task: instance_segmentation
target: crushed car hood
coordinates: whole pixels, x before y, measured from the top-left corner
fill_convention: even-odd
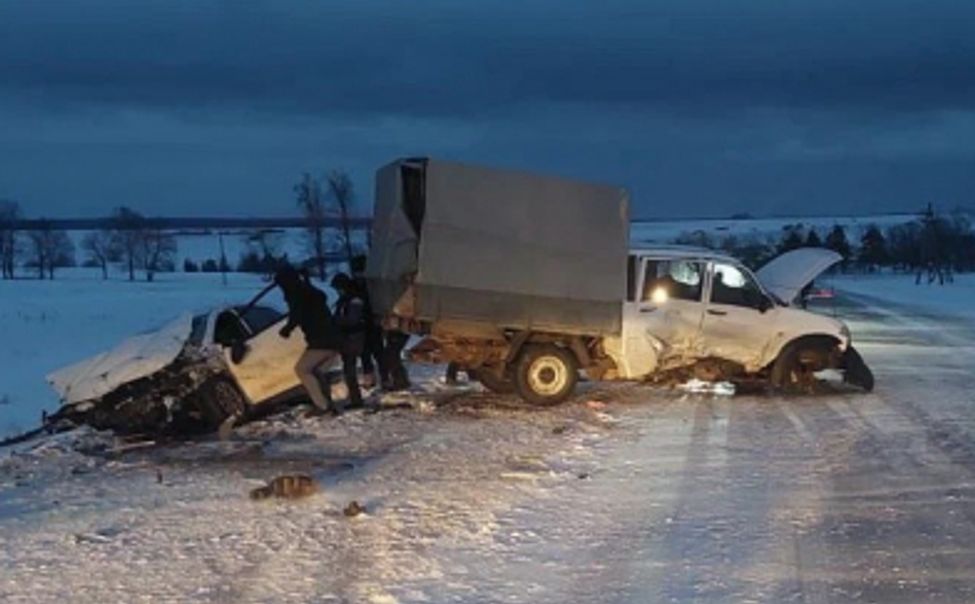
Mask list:
[[[73,404],[98,398],[107,394],[122,385],[152,374],[166,367],[179,355],[191,333],[192,325],[192,315],[186,314],[156,331],[126,339],[111,350],[50,373],[46,379],[65,404]]]
[[[803,288],[810,283],[823,272],[843,259],[841,255],[831,250],[824,248],[809,247],[792,250],[776,257],[759,269],[755,274],[765,289],[787,303],[791,303]]]

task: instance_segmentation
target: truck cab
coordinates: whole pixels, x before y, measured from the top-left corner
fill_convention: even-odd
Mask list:
[[[606,338],[603,349],[614,361],[620,379],[642,379],[656,372],[684,366],[707,359],[721,362],[743,374],[759,373],[772,365],[788,344],[804,341],[822,351],[824,362],[830,355],[843,356],[850,344],[850,332],[842,321],[796,307],[780,297],[755,274],[736,259],[712,250],[675,246],[660,246],[631,250],[627,260],[627,290],[622,307],[622,329],[619,338]],[[795,278],[789,283],[779,283],[773,288],[793,298],[811,279],[811,263],[823,271],[841,258],[827,250],[802,250],[790,273]]]

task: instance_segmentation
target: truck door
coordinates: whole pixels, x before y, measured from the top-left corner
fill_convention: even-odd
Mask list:
[[[709,266],[709,299],[705,315],[702,338],[706,355],[738,362],[750,370],[755,370],[774,331],[774,313],[766,313],[773,305],[747,269],[729,262],[711,262]]]
[[[687,355],[695,356],[699,345],[704,307],[703,301],[705,264],[695,260],[645,257],[639,258],[634,268],[639,271],[639,278],[634,280],[634,291],[630,300],[624,306],[624,335],[625,355],[630,366],[644,366],[647,355],[651,355],[651,370],[656,368],[659,363],[669,358]]]

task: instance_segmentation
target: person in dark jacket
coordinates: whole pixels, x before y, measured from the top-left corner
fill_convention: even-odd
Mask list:
[[[339,295],[335,308],[335,319],[342,335],[342,344],[340,350],[342,358],[344,378],[349,392],[349,398],[352,405],[357,406],[362,406],[362,399],[358,381],[357,367],[358,357],[363,354],[365,348],[366,324],[365,303],[358,291],[352,279],[345,273],[338,273],[331,279],[331,285]]]
[[[402,361],[402,353],[409,340],[409,335],[401,331],[395,330],[385,331],[384,354],[385,367],[389,378],[384,383],[384,388],[391,391],[397,391],[409,389],[411,384],[408,372]]]
[[[360,357],[366,386],[370,387],[375,384],[377,368],[378,370],[380,385],[388,380],[388,373],[385,368],[385,360],[383,356],[383,337],[382,330],[373,312],[365,277],[366,259],[365,255],[358,255],[349,262],[352,275],[352,281],[364,303],[365,327],[364,349]]]
[[[341,343],[341,335],[329,311],[326,294],[312,285],[308,278],[292,267],[288,266],[277,271],[274,278],[276,284],[282,291],[289,310],[287,322],[279,332],[282,337],[289,338],[295,328],[300,328],[304,335],[308,347],[295,365],[295,371],[316,408],[323,412],[329,410],[341,414],[342,408],[333,403],[329,392],[323,389],[318,374],[319,370],[334,361],[339,354]]]

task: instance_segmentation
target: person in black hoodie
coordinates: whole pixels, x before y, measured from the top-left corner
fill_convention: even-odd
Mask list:
[[[333,403],[329,392],[323,389],[317,373],[319,369],[334,361],[341,347],[341,334],[333,319],[328,307],[326,294],[312,285],[308,277],[292,267],[286,266],[276,272],[274,280],[276,285],[281,288],[289,310],[288,321],[279,332],[282,337],[289,338],[295,328],[299,326],[303,333],[308,347],[295,365],[295,371],[315,406],[321,411],[332,411],[337,414],[342,412],[342,407]]]
[[[376,383],[376,370],[378,369],[380,385],[388,381],[383,350],[383,337],[382,328],[377,322],[372,309],[369,293],[365,276],[366,262],[366,255],[357,255],[350,262],[351,278],[358,295],[364,303],[365,327],[364,347],[360,357],[365,384],[370,387]]]
[[[342,356],[344,377],[350,394],[350,402],[357,406],[362,404],[361,392],[358,384],[357,363],[359,358],[365,351],[367,324],[366,303],[352,279],[346,273],[337,273],[332,279],[330,283],[339,295],[335,308],[335,319],[342,335],[342,346],[340,350]]]

